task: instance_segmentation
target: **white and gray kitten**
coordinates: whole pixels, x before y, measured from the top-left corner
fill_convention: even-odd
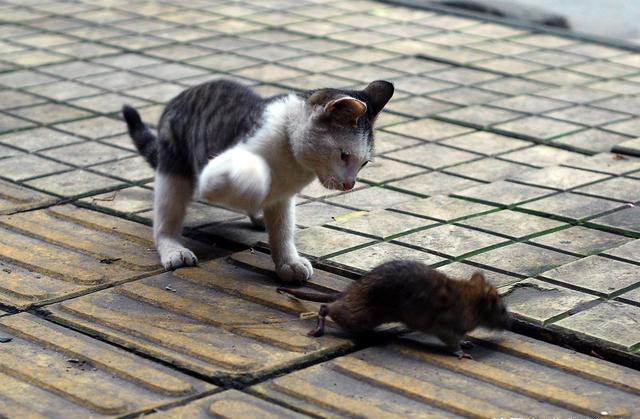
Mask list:
[[[294,243],[295,210],[294,197],[299,191],[317,177],[326,188],[348,191],[353,188],[359,170],[371,159],[373,151],[373,122],[394,93],[393,85],[385,81],[374,81],[361,91],[321,89],[263,99],[246,87],[230,81],[220,80],[199,85],[184,91],[168,103],[159,121],[157,138],[146,126],[135,109],[125,104],[123,111],[130,135],[139,151],[156,170],[154,201],[154,238],[163,266],[167,269],[196,265],[196,256],[181,244],[180,239],[186,206],[193,196],[211,203],[246,212],[256,224],[264,223],[268,231],[272,255],[279,277],[286,281],[304,281],[311,277],[313,270],[308,260],[299,256]]]

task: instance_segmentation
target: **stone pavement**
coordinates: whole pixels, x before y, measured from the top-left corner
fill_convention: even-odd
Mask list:
[[[476,362],[458,362],[434,352],[422,336],[409,335],[385,344],[355,344],[336,332],[317,340],[303,336],[311,323],[296,316],[316,306],[296,303],[275,294],[264,232],[252,229],[243,215],[195,201],[190,207],[186,231],[203,264],[198,268],[161,273],[150,235],[153,173],[135,152],[117,112],[124,101],[140,108],[145,121],[157,121],[164,103],[186,87],[220,77],[232,78],[266,95],[321,86],[360,87],[377,78],[395,82],[396,94],[377,123],[377,160],[364,169],[354,192],[338,193],[313,184],[300,194],[297,245],[320,269],[310,285],[319,290],[342,290],[354,276],[389,258],[416,257],[461,278],[480,268],[500,288],[522,327],[558,342],[639,365],[640,351],[640,227],[640,129],[640,53],[471,19],[368,1],[259,0],[238,2],[204,0],[175,2],[0,0],[0,336],[14,339],[0,346],[0,416],[126,415],[177,406],[169,415],[295,416],[300,414],[342,416],[365,411],[371,416],[411,416],[602,415],[638,415],[639,375],[630,370],[507,332],[497,342],[493,336],[477,334]],[[239,244],[256,248],[226,258]]]

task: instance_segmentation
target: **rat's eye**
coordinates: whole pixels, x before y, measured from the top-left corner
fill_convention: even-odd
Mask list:
[[[348,161],[350,157],[350,153],[346,152],[342,150],[341,149],[341,153],[340,157],[342,161],[346,162]]]

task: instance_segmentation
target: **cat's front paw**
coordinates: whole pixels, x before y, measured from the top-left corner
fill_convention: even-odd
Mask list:
[[[183,267],[195,266],[198,262],[197,258],[193,252],[188,249],[183,247],[184,248],[178,248],[166,253],[166,254],[161,255],[161,262],[163,266],[166,270],[174,270]]]
[[[310,262],[306,258],[298,257],[276,266],[276,271],[280,279],[287,282],[299,282],[301,283],[310,279],[313,274],[313,268]]]

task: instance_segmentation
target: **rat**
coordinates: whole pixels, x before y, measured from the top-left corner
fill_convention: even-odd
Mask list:
[[[344,292],[331,294],[311,293],[289,288],[277,288],[278,293],[286,293],[299,299],[331,304],[322,304],[319,311],[317,327],[308,334],[316,337],[324,335],[325,317],[330,316],[333,321],[347,331],[356,334],[368,333],[383,323],[400,322],[412,329],[437,336],[459,358],[472,359],[471,355],[462,350],[473,346],[471,342],[463,340],[466,334],[480,326],[492,329],[509,329],[511,317],[495,288],[488,283],[481,272],[474,273],[469,280],[455,280],[419,261],[397,260],[384,263],[376,267],[349,286]]]

